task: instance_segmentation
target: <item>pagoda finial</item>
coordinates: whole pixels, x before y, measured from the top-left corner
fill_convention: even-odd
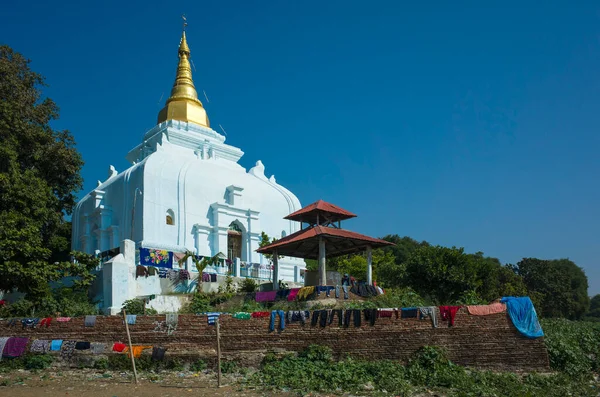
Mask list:
[[[183,23],[182,35],[178,49],[179,61],[175,81],[170,96],[167,101],[165,107],[159,112],[158,119],[158,123],[170,120],[178,120],[190,122],[208,127],[210,126],[208,118],[196,91],[192,77],[192,72],[189,59],[191,54],[190,49],[187,43],[186,34],[187,20],[184,14],[182,15]]]

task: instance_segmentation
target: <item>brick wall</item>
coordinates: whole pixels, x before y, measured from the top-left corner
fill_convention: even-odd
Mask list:
[[[484,316],[471,316],[463,308],[457,313],[454,327],[448,327],[446,322],[440,322],[439,328],[432,328],[430,320],[379,318],[373,327],[363,321],[361,327],[339,328],[335,319],[332,325],[324,328],[294,323],[287,325],[284,331],[268,332],[269,318],[239,320],[226,316],[221,318],[221,345],[224,359],[240,361],[247,365],[258,365],[266,352],[300,351],[311,344],[329,345],[338,357],[345,354],[370,360],[379,359],[391,359],[404,361],[421,346],[428,345],[442,346],[448,350],[451,360],[458,364],[483,368],[518,370],[547,370],[549,365],[547,352],[542,338],[529,340],[517,331],[506,313]],[[208,326],[206,316],[180,315],[177,330],[171,335],[154,331],[156,321],[165,321],[165,315],[151,316],[138,316],[136,325],[129,325],[133,344],[148,345],[160,345],[168,348],[168,355],[206,358],[212,362],[216,353],[216,331],[214,326]],[[117,316],[97,316],[96,327],[85,327],[83,318],[75,318],[66,323],[53,322],[49,328],[21,329],[20,324],[13,328],[6,328],[7,320],[0,320],[0,336],[28,336],[35,339],[57,339],[112,343],[116,341],[126,342],[127,338],[122,318]]]

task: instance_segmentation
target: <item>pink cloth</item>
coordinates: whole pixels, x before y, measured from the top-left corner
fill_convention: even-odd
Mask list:
[[[275,301],[277,291],[270,291],[266,292],[256,292],[256,302],[268,302]]]
[[[287,298],[288,301],[293,301],[295,300],[299,290],[301,289],[299,288],[294,288],[290,289],[290,292]]]
[[[175,253],[174,251],[173,255],[174,261],[177,262],[178,262],[185,257],[186,254],[184,253]]]
[[[56,321],[61,322],[67,322],[71,320],[71,318],[69,317],[58,317],[57,316]]]
[[[501,313],[506,311],[506,305],[503,303],[493,303],[489,305],[471,305],[467,307],[469,314],[474,315],[487,315]]]

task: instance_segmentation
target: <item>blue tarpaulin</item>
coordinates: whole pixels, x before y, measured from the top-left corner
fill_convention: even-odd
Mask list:
[[[503,297],[501,300],[502,303],[506,303],[509,315],[514,325],[518,331],[529,338],[536,338],[544,336],[544,334],[538,319],[536,311],[530,298],[528,297]]]

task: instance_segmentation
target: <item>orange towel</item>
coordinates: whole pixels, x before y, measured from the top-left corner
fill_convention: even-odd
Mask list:
[[[501,313],[506,311],[506,305],[503,303],[493,303],[489,305],[472,305],[467,307],[469,314],[474,315],[489,315],[494,314]]]
[[[140,357],[143,350],[147,349],[151,349],[154,347],[152,346],[132,346],[132,349],[134,358],[138,358]],[[130,358],[129,348],[127,346],[123,351],[123,352],[127,352],[127,354]]]

